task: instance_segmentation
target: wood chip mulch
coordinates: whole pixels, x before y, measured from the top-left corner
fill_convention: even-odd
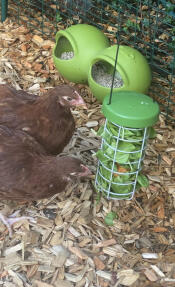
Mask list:
[[[103,197],[98,203],[93,186],[94,175],[90,180],[74,183],[67,187],[66,191],[48,199],[21,205],[9,202],[0,202],[0,209],[9,214],[18,209],[22,215],[29,215],[35,217],[36,223],[30,223],[25,221],[14,224],[14,233],[11,240],[4,225],[0,223],[0,286],[9,287],[27,287],[31,286],[38,287],[90,287],[131,286],[138,287],[175,286],[175,133],[172,126],[166,124],[164,116],[162,114],[156,126],[157,137],[153,140],[150,139],[144,162],[144,169],[150,181],[150,188],[143,188],[136,193],[133,201],[109,201]],[[52,59],[52,50],[54,42],[37,33],[32,33],[24,26],[19,26],[7,19],[4,23],[0,23],[0,83],[8,83],[19,89],[23,89],[33,93],[41,94],[50,88],[65,82],[54,66]],[[69,146],[65,149],[65,153],[75,154],[88,164],[95,175],[97,161],[95,157],[95,153],[100,145],[100,139],[96,137],[95,132],[104,120],[100,110],[101,106],[93,97],[88,87],[79,85],[81,93],[88,105],[88,111],[77,109],[73,110],[77,125],[77,130]],[[107,226],[104,220],[106,215],[112,211],[117,213],[113,226]]]

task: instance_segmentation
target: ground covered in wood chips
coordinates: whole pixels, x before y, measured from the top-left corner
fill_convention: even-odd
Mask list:
[[[30,223],[26,221],[14,224],[14,236],[10,239],[6,228],[0,223],[0,286],[11,287],[27,287],[31,286],[42,287],[69,287],[74,286],[78,287],[143,286],[175,286],[175,164],[175,132],[171,125],[166,125],[163,114],[156,126],[157,137],[149,142],[144,163],[144,173],[148,176],[150,183],[149,189],[143,188],[136,193],[133,201],[109,201],[103,198],[98,203],[93,186],[93,179],[82,182],[76,182],[67,188],[66,191],[51,198],[26,205],[19,205],[15,203],[0,202],[0,209],[9,214],[18,209],[22,215],[30,215],[36,219],[36,223]],[[66,82],[55,69],[52,59],[52,49],[54,42],[43,38],[41,34],[31,33],[26,27],[17,25],[6,19],[6,23],[0,24],[0,83],[8,83],[19,89],[23,89],[33,93],[41,94],[53,86]],[[94,155],[100,145],[100,139],[95,136],[95,132],[104,120],[99,103],[94,99],[87,86],[78,85],[81,93],[88,105],[88,111],[77,109],[73,111],[76,120],[77,130],[65,152],[77,155],[87,164],[95,174],[97,160]],[[112,211],[118,214],[112,226],[106,225],[104,220],[107,214]]]

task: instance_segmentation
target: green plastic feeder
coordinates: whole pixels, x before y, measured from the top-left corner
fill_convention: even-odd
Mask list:
[[[117,71],[116,88],[114,84],[113,92],[126,91],[135,91],[141,93],[147,93],[148,90],[151,83],[151,71],[148,63],[146,59],[140,52],[133,48],[126,46],[119,45],[119,51],[116,70]],[[88,76],[88,83],[91,90],[94,96],[102,103],[106,95],[110,93],[111,84],[112,80],[112,76],[114,69],[117,45],[112,46],[107,48],[102,51],[102,52],[95,56],[91,63]],[[105,73],[109,75],[110,81],[104,82],[102,78],[105,76],[98,77],[100,67]]]
[[[101,135],[102,139],[101,149],[97,152],[98,164],[96,175],[95,184],[96,189],[109,199],[132,199],[137,188],[142,187],[147,187],[149,183],[147,177],[141,173],[146,147],[146,143],[149,138],[152,126],[157,122],[159,113],[159,106],[152,98],[140,93],[128,91],[120,91],[122,92],[113,93],[111,104],[109,104],[109,95],[105,97],[102,107],[102,111],[106,119],[104,127],[101,127],[98,133]]]
[[[76,24],[78,25],[73,25],[67,29],[58,31],[56,35],[56,44],[53,51],[53,59],[56,67],[60,74],[66,78],[66,79],[75,83],[87,83],[88,73],[92,59],[105,48],[109,47],[109,41],[102,31],[95,27],[91,25],[83,24]]]

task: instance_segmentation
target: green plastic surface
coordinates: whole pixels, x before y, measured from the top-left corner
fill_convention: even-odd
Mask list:
[[[143,128],[153,126],[157,122],[159,113],[159,107],[158,103],[148,96],[140,93],[129,91],[121,91],[113,94],[111,104],[109,104],[109,95],[106,96],[103,102],[102,109],[103,114],[108,120],[117,124],[121,126],[132,128]]]
[[[152,79],[151,70],[147,60],[138,50],[128,46],[120,45],[118,57],[117,62],[117,70],[120,74],[124,82],[123,86],[118,88],[114,88],[114,92],[125,91],[135,91],[141,93],[147,93],[151,83],[151,77]],[[106,61],[107,67],[111,66],[111,71],[108,71],[109,75],[113,73],[117,47],[118,46],[114,45],[107,48],[102,51],[92,60],[88,76],[88,83],[91,90],[94,96],[102,103],[107,94],[110,93],[110,87],[105,87],[99,84],[93,79],[92,74],[92,66],[96,63],[104,62],[103,63],[104,66]]]
[[[92,59],[105,48],[109,47],[110,44],[108,39],[103,32],[99,29],[91,25],[83,24],[76,24],[78,25],[73,25],[66,29],[58,31],[56,35],[56,44],[53,51],[53,57],[54,63],[56,67],[60,74],[64,76],[66,79],[75,83],[87,83],[88,73]],[[69,52],[73,50],[74,56],[72,59],[66,60],[61,59],[60,57],[63,52]]]

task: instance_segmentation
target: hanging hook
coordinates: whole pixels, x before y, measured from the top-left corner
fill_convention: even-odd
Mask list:
[[[112,84],[111,87],[109,100],[108,104],[110,105],[111,104],[112,96],[114,81],[116,69],[118,57],[119,49],[120,36],[120,32],[121,22],[118,30],[116,34],[117,44],[116,54],[114,68],[112,80]]]

